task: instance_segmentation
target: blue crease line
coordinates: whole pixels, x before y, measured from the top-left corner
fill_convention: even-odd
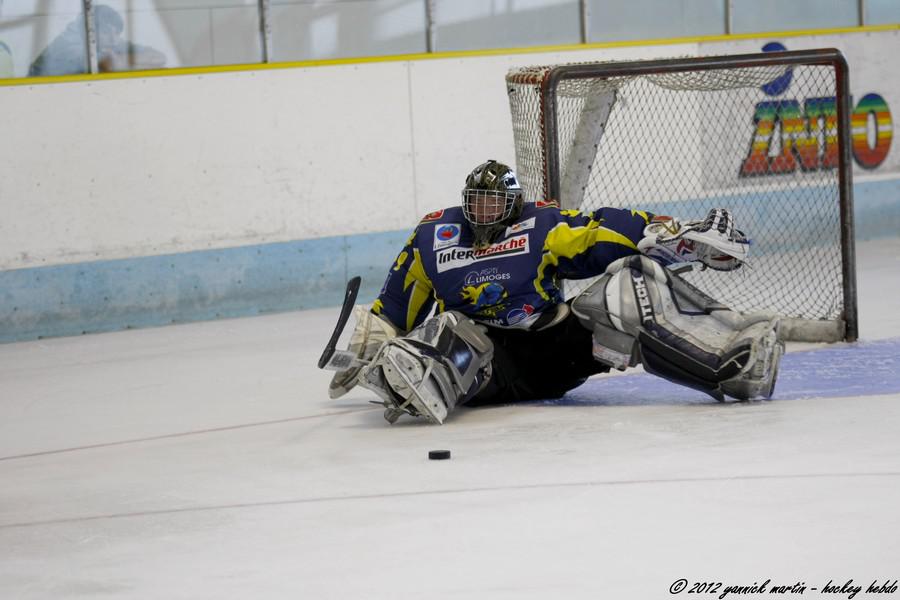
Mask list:
[[[900,393],[900,338],[837,345],[789,353],[783,357],[773,400],[784,400],[883,395]],[[710,396],[645,373],[591,379],[583,385],[569,392],[562,399],[538,401],[540,405],[590,406],[699,404],[716,403]]]

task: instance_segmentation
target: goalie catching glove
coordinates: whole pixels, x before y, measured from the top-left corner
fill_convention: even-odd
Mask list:
[[[672,217],[655,217],[644,229],[644,238],[636,245],[642,253],[665,266],[678,263],[699,262],[705,266],[720,271],[730,271],[739,268],[748,258],[750,241],[743,233],[735,228],[732,214],[727,209],[711,209],[704,221],[691,221],[683,223]]]

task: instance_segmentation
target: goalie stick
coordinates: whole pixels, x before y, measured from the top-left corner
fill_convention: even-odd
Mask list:
[[[355,276],[348,281],[343,302],[338,320],[334,330],[318,362],[318,368],[322,369],[326,367],[334,355],[336,350],[336,345],[339,338],[346,325],[356,300],[361,281],[361,276]]]

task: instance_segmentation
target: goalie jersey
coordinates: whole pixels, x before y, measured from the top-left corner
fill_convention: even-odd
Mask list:
[[[601,275],[610,263],[622,257],[638,253],[637,245],[653,214],[642,211],[602,208],[588,215],[575,210],[560,210],[556,202],[525,203],[521,216],[486,249],[473,249],[473,234],[459,206],[430,213],[423,218],[398,256],[371,311],[386,318],[402,331],[409,331],[424,321],[436,304],[438,312],[456,310],[478,322],[499,327],[529,328],[544,311],[564,301],[558,282],[562,279],[581,279]]]

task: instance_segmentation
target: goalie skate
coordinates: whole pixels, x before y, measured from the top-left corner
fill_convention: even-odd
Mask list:
[[[386,346],[382,359],[382,366],[385,379],[395,393],[403,398],[404,402],[399,405],[395,409],[426,418],[431,423],[442,424],[453,407],[448,407],[445,398],[449,392],[442,392],[437,379],[432,376],[434,365],[432,361],[420,359],[419,355],[409,352],[401,344]]]
[[[392,339],[384,343],[360,375],[360,385],[376,392],[383,400],[385,419],[392,423],[404,414],[422,417],[433,423],[442,424],[455,407],[477,392],[490,377],[493,346],[490,340],[479,326],[455,312],[449,311],[429,319],[406,336]]]
[[[743,372],[735,378],[722,383],[722,389],[728,395],[740,400],[749,400],[757,398],[771,399],[777,378],[780,360],[784,352],[784,342],[779,339],[780,323],[776,320],[775,322],[759,323],[759,327],[762,331],[769,330],[753,341],[751,348],[751,355]]]

